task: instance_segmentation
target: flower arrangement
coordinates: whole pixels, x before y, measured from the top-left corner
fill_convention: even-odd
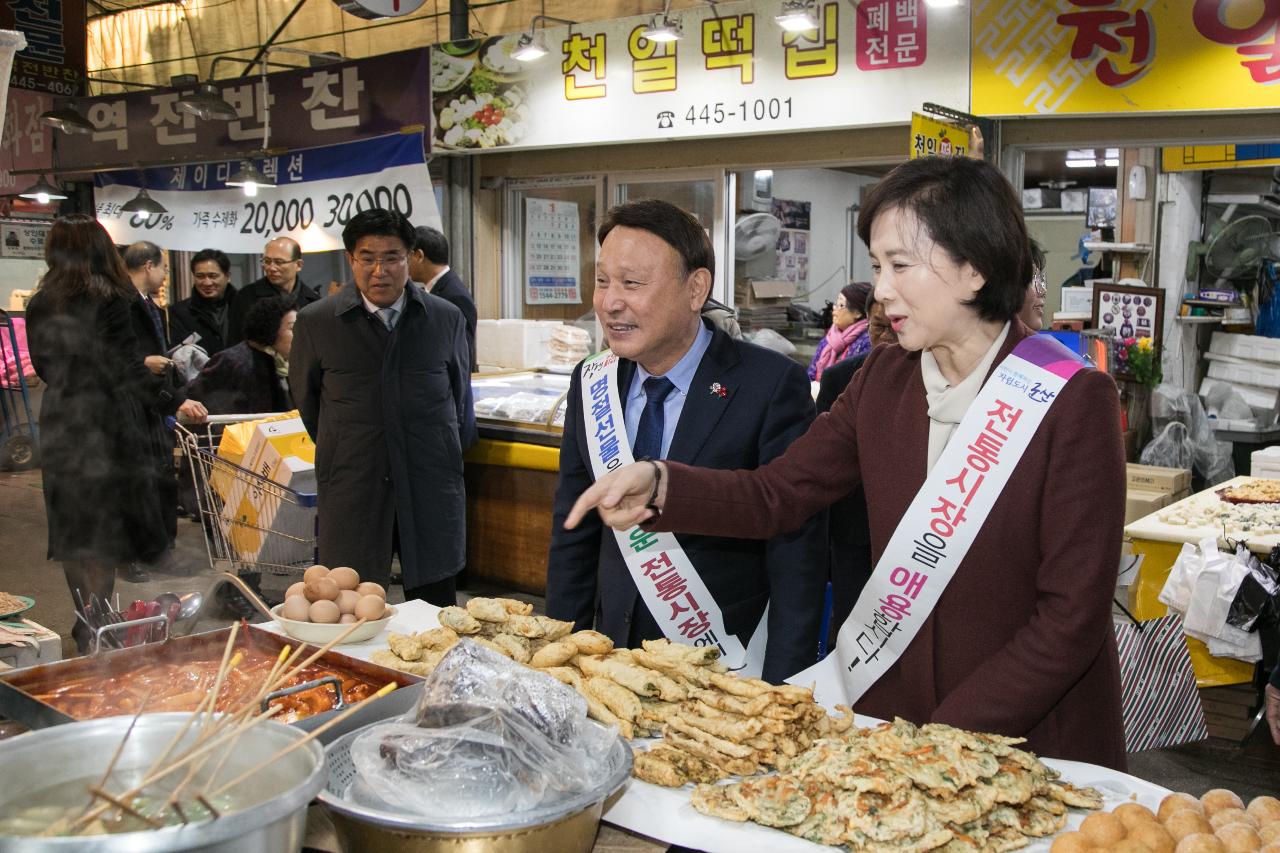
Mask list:
[[[1137,383],[1154,388],[1162,379],[1160,363],[1151,337],[1144,336],[1139,338],[1130,337],[1119,339],[1116,344],[1116,355],[1119,368],[1131,374]]]

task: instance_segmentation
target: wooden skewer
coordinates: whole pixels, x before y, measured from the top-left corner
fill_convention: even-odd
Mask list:
[[[116,797],[98,786],[89,786],[89,790],[92,795],[102,799],[114,806],[155,828],[162,828],[163,824],[154,818],[146,815],[136,809],[131,805]]]
[[[147,772],[148,776],[159,768],[172,755],[173,751],[189,731],[191,726],[200,715],[203,709],[214,701],[213,693],[207,693],[183,726],[153,763]],[[234,622],[231,627],[226,645],[224,649],[220,671],[230,658],[239,629],[239,624]]]
[[[340,713],[327,722],[264,761],[250,768],[232,780],[213,791],[211,796],[217,796],[267,767],[284,756],[307,743],[361,709],[364,704],[385,696],[396,689],[397,684],[393,682],[387,684],[374,694]]]
[[[270,685],[285,663],[290,654],[291,648],[287,643],[281,649],[275,664],[264,680],[258,692],[246,707],[255,707],[268,694]],[[242,726],[236,733],[211,773],[205,783],[206,787],[211,786],[228,759],[234,752],[237,744],[244,730]]]
[[[302,663],[289,668],[285,674],[278,676],[268,692],[277,689],[279,685],[285,682],[313,663],[369,620],[359,619],[319,649]],[[298,649],[290,659],[294,659],[302,653],[304,646],[300,645]]]

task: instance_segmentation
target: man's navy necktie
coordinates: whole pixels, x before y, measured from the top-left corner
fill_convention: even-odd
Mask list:
[[[647,399],[640,419],[633,451],[635,459],[658,459],[662,457],[662,442],[665,424],[664,401],[674,388],[673,383],[666,377],[651,376],[643,382]]]
[[[161,310],[150,297],[144,297],[144,302],[152,322],[157,339],[162,349],[167,349],[167,343],[163,317]]]

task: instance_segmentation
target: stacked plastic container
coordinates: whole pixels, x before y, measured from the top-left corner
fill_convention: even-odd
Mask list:
[[[1204,397],[1208,392],[1209,379],[1226,382],[1236,390],[1251,408],[1260,413],[1280,413],[1280,339],[1215,331],[1205,358],[1208,362],[1207,378],[1201,385],[1199,392]],[[1274,419],[1262,418],[1263,422]]]

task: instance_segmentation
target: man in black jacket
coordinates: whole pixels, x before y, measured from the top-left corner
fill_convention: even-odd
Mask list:
[[[420,226],[415,229],[416,241],[409,256],[409,267],[410,279],[423,285],[427,291],[455,305],[462,313],[466,326],[466,333],[470,357],[469,369],[473,373],[477,371],[476,347],[477,310],[472,296],[460,277],[449,267],[449,243],[441,232],[431,227]]]
[[[641,597],[636,568],[629,566],[617,538],[594,513],[570,531],[562,524],[575,500],[596,479],[590,452],[592,438],[608,431],[611,443],[627,441],[635,458],[665,459],[722,469],[755,468],[779,456],[810,424],[815,412],[804,370],[782,355],[733,338],[701,318],[714,277],[714,251],[703,227],[689,214],[664,201],[646,200],[611,209],[600,229],[594,306],[614,355],[619,357],[617,376],[620,419],[583,397],[582,363],[575,369],[568,396],[547,572],[546,614],[574,622],[577,629],[595,628],[627,648],[664,635],[689,644],[702,637],[705,605],[671,586],[666,570],[646,568],[639,579],[653,591],[659,574],[665,583],[660,596]],[[796,531],[764,541],[681,535],[676,539],[723,615],[724,629],[747,647],[756,630],[768,627],[762,677],[777,683],[816,662],[827,569],[827,517],[824,510]],[[649,546],[632,537],[627,550],[637,553]]]
[[[262,261],[264,276],[240,289],[232,300],[230,314],[230,338],[226,344],[238,343],[244,339],[244,320],[251,306],[261,299],[278,296],[292,297],[294,308],[299,310],[321,299],[321,292],[306,284],[299,276],[303,263],[301,248],[297,242],[287,237],[277,237],[265,245]]]
[[[169,343],[171,348],[180,345],[193,333],[199,336],[197,343],[210,357],[226,348],[230,342],[230,307],[237,290],[229,283],[230,261],[225,252],[215,249],[204,249],[195,254],[190,262],[193,279],[193,292],[191,296],[174,304],[169,311]]]

